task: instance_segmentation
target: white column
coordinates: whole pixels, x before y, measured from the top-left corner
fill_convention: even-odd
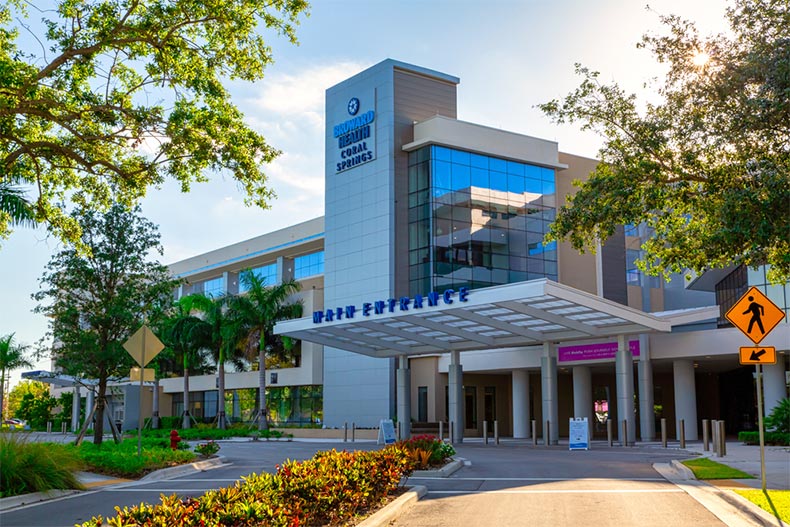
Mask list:
[[[75,384],[73,392],[72,412],[71,421],[71,430],[74,432],[78,431],[80,427],[79,419],[80,413],[80,402],[81,398],[80,393],[80,386]]]
[[[463,443],[464,422],[463,393],[463,371],[460,362],[460,353],[457,351],[452,351],[448,374],[448,400],[449,419],[453,424],[453,443]]]
[[[574,413],[573,417],[578,418],[587,418],[590,437],[592,437],[592,429],[593,421],[592,412],[593,408],[592,397],[591,369],[587,366],[575,366],[572,368],[573,382],[573,393]]]
[[[512,370],[512,389],[513,411],[513,438],[530,438],[530,405],[529,394],[530,390],[529,379],[529,373],[526,369]]]
[[[763,365],[763,391],[765,416],[770,415],[771,411],[776,407],[781,400],[787,397],[787,389],[785,381],[785,376],[784,355],[778,355],[778,360],[777,364],[769,364]]]
[[[410,372],[407,355],[399,355],[399,367],[396,372],[397,382],[396,380],[397,390],[397,416],[401,434],[400,439],[408,439],[411,434],[410,424],[411,418],[411,400],[410,377]]]
[[[94,405],[94,401],[95,395],[93,390],[89,388],[87,391],[86,406],[85,415],[87,420],[90,416],[91,411]],[[93,428],[90,424],[87,428]]]
[[[636,435],[634,409],[634,389],[633,366],[633,357],[628,344],[628,341],[625,335],[617,335],[618,348],[616,354],[616,378],[617,400],[617,430],[618,438],[621,443],[625,440],[631,444],[635,441]],[[627,438],[623,438],[622,427],[623,420],[627,422]]]
[[[544,444],[557,444],[559,436],[558,431],[558,425],[557,364],[556,349],[550,342],[543,342],[543,354],[541,358],[541,375],[543,426]],[[546,430],[546,421],[550,421],[550,437],[547,437]]]
[[[649,337],[645,333],[639,336],[640,356],[638,363],[639,400],[640,420],[640,436],[642,441],[652,441],[655,437],[654,396],[654,391],[652,367],[649,345]]]
[[[677,436],[679,440],[679,420],[684,419],[685,435],[685,440],[697,440],[698,438],[695,384],[695,377],[693,361],[689,360],[674,360],[673,365],[675,408],[676,428],[678,429]]]

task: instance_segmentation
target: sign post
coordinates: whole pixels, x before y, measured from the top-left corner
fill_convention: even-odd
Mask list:
[[[776,364],[776,351],[774,347],[759,347],[759,343],[785,318],[784,312],[756,287],[751,287],[730,309],[725,316],[729,321],[749,338],[757,347],[740,347],[739,352],[739,363],[744,364],[755,364],[758,411],[758,423],[760,450],[761,481],[762,491],[766,491],[763,402],[762,383],[762,364]]]
[[[141,433],[143,425],[142,403],[143,383],[145,378],[147,377],[145,367],[165,346],[145,324],[140,329],[131,336],[123,345],[124,348],[140,366],[143,370],[139,377],[138,410],[138,457],[141,457]]]

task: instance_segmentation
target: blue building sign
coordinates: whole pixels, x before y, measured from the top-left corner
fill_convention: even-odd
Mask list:
[[[392,298],[363,303],[360,308],[354,305],[333,308],[313,312],[313,323],[316,324],[354,318],[358,313],[365,317],[398,311],[416,310],[441,304],[450,305],[456,301],[461,302],[467,302],[470,290],[462,286],[457,292],[452,289],[447,289],[443,293],[431,292],[426,295],[415,295],[414,298],[408,297]]]
[[[360,100],[354,96],[347,104],[347,110],[352,118],[333,126],[333,136],[337,141],[339,159],[336,160],[336,173],[341,172],[373,160],[375,156],[374,148],[375,142],[375,111],[371,110],[360,114]]]

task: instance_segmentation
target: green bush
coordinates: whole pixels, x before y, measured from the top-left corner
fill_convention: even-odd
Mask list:
[[[275,527],[303,525],[333,525],[350,523],[355,517],[377,507],[386,496],[394,492],[412,469],[408,454],[398,447],[389,447],[383,450],[367,452],[319,452],[311,459],[302,462],[288,461],[279,466],[276,474],[252,474],[233,486],[210,491],[197,498],[180,499],[174,495],[162,497],[159,505],[143,504],[129,508],[116,507],[116,516],[106,519],[106,524],[115,527],[134,525],[177,525],[186,527],[210,525],[265,525]],[[82,527],[98,527],[104,524],[105,518],[95,517]]]
[[[790,433],[774,432],[765,432],[764,437],[765,444],[771,445],[790,446]],[[738,440],[746,444],[753,445],[759,444],[759,432],[755,431],[742,431],[738,433]]]
[[[77,456],[84,461],[89,470],[106,474],[129,478],[138,478],[151,471],[190,462],[194,459],[195,454],[185,450],[178,450],[174,451],[169,448],[169,438],[166,442],[156,438],[143,438],[142,443],[142,457],[137,456],[137,439],[128,438],[118,445],[112,442],[104,442],[100,445],[85,442],[78,447],[71,446],[75,451]]]
[[[448,460],[456,453],[453,447],[434,436],[429,434],[424,434],[415,436],[407,440],[403,440],[396,443],[397,446],[409,452],[413,452],[419,450],[430,452],[429,464],[435,466],[444,464]]]
[[[765,429],[774,432],[790,434],[790,398],[785,398],[773,409],[770,415],[765,418]]]
[[[81,469],[82,463],[72,450],[60,444],[28,442],[24,437],[13,434],[3,434],[0,439],[0,497],[58,489],[83,489],[73,473]]]
[[[220,445],[213,441],[209,441],[204,443],[200,443],[194,447],[194,451],[202,457],[206,458],[210,457],[215,454],[220,450]]]

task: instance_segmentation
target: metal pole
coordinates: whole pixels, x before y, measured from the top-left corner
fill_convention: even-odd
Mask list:
[[[707,418],[702,420],[703,436],[703,447],[704,451],[709,451],[709,437],[708,422]]]
[[[443,421],[439,421],[439,440],[442,441],[443,441]]]
[[[145,323],[143,324],[142,341],[141,361],[140,370],[140,377],[138,399],[138,458],[141,458],[141,433],[143,426],[142,401],[143,387],[144,373],[146,362],[145,358],[146,342],[146,338]]]
[[[711,420],[711,433],[712,447],[713,453],[717,456],[719,456],[719,440],[718,435],[719,429],[717,420]]]
[[[667,427],[666,418],[662,418],[661,421],[661,438],[662,446],[663,448],[667,448]]]
[[[343,442],[347,442],[348,438],[348,423],[344,421],[343,430]],[[400,421],[398,424],[400,430]],[[399,433],[399,437],[400,439],[400,435]]]
[[[62,421],[61,431],[64,436],[66,433],[66,427],[67,429],[66,422],[64,421]]]
[[[628,438],[627,431],[628,433],[627,424],[627,420],[624,419],[622,422],[622,431],[623,437],[622,446],[624,447],[628,446]]]
[[[487,421],[483,421],[483,428],[484,444],[488,444],[488,423]]]
[[[765,456],[764,439],[763,406],[762,379],[762,364],[756,364],[757,390],[758,414],[759,444],[760,442],[760,457],[761,485],[764,493],[766,490]]]
[[[686,445],[685,440],[685,421],[686,420],[682,419],[679,422],[679,435],[680,447],[681,449],[685,449]]]
[[[352,432],[351,441],[354,442],[355,442],[355,422],[352,422]]]
[[[722,457],[726,456],[726,440],[725,421],[721,420],[719,422],[720,453],[721,458]]]
[[[53,422],[49,421],[47,423],[47,433],[50,434],[52,433],[52,423]]]
[[[606,423],[607,429],[607,436],[608,446],[611,447],[613,446],[613,436],[612,423],[611,419],[607,419]]]
[[[495,444],[499,445],[499,439],[498,422],[496,419],[494,422],[494,434]]]
[[[551,442],[551,431],[550,420],[546,420],[545,442],[545,446],[549,446]]]
[[[532,419],[534,420],[531,420],[531,433],[533,442],[533,446],[537,445],[536,424],[536,420]]]

